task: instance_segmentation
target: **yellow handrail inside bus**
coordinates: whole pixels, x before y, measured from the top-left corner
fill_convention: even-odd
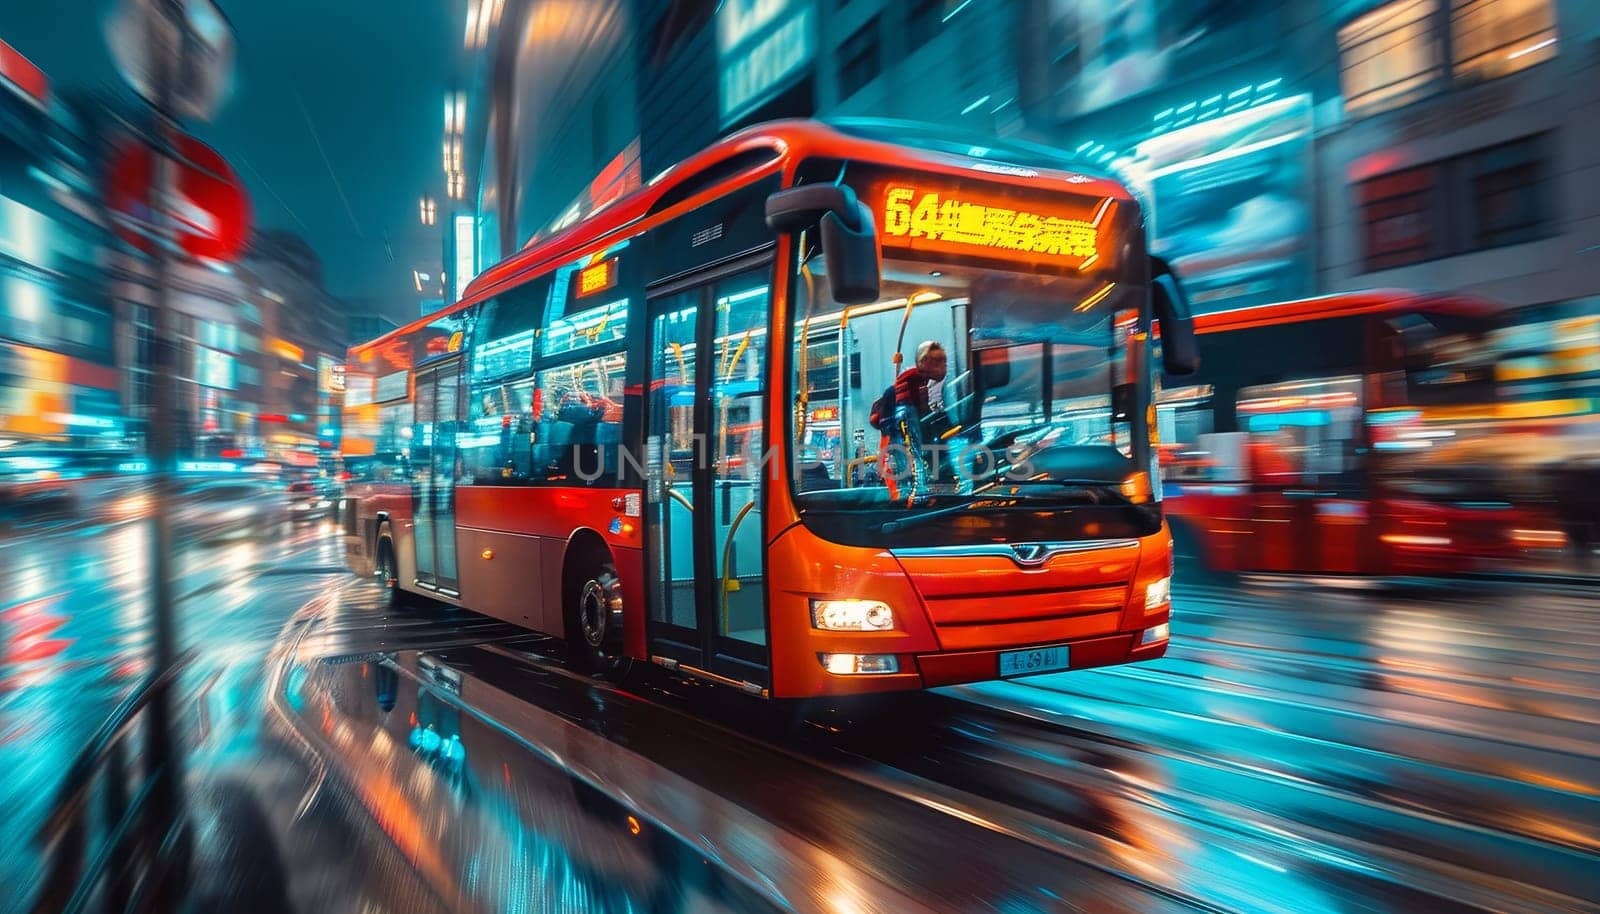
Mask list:
[[[898,378],[903,361],[903,343],[912,310],[917,304],[942,300],[943,294],[932,290],[921,290],[911,293],[907,298],[893,358],[896,379]]]
[[[796,402],[796,444],[804,440],[806,432],[809,399],[808,376],[808,350],[809,328],[812,316],[812,307],[815,302],[814,276],[811,271],[808,263],[802,262],[800,272],[806,286],[807,313],[802,324],[797,361],[798,394]],[[804,250],[805,234],[803,231],[799,240],[800,249]]]
[[[669,344],[678,362],[680,374],[680,383],[687,383],[688,377],[685,358],[682,344],[677,342],[673,342]]]
[[[731,360],[725,369],[723,378],[724,384],[731,381],[738,364],[748,347],[754,327],[747,329],[737,347],[733,350]]]
[[[745,517],[758,504],[753,497],[739,511],[729,529],[725,540],[722,558],[723,573],[721,578],[720,599],[721,632],[726,633],[728,629],[728,595],[730,591],[731,569],[731,555],[734,534]]]
[[[846,465],[844,482],[846,488],[853,488],[854,470],[859,466],[876,463],[878,460],[878,455],[873,454],[851,459]]]

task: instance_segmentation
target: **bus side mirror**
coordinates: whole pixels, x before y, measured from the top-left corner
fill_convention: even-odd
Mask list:
[[[1173,376],[1194,374],[1200,366],[1198,344],[1189,303],[1180,283],[1165,261],[1151,256],[1152,294],[1155,315],[1159,323],[1164,373]]]
[[[837,303],[849,305],[873,303],[880,297],[881,261],[872,214],[848,186],[830,184],[810,184],[780,190],[769,196],[766,203],[766,222],[776,232],[791,233],[818,226],[832,296]]]

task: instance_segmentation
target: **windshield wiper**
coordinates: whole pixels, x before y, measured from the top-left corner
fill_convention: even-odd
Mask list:
[[[972,500],[948,507],[922,512],[903,518],[884,522],[881,526],[882,533],[892,534],[910,529],[923,523],[956,514],[980,509],[997,510],[1010,510],[1021,509],[1031,511],[1065,506],[1032,500],[1012,494],[991,494],[985,491],[973,493]],[[993,487],[1006,486],[1045,486],[1082,492],[1091,496],[1090,504],[1104,504],[1111,502],[1130,505],[1135,503],[1113,485],[1100,480],[1038,479],[1034,480],[1009,480],[992,483]]]
[[[985,493],[997,488],[1009,486],[1045,486],[1064,489],[1073,489],[1090,493],[1100,498],[1109,496],[1111,501],[1124,504],[1134,504],[1133,500],[1121,491],[1119,484],[1100,479],[1047,478],[1031,479],[997,479],[987,483],[984,489],[975,490],[974,494]]]

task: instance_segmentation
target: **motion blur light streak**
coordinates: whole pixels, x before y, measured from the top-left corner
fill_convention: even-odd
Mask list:
[[[0,4],[0,772],[0,881],[17,910],[58,910],[104,848],[119,784],[148,803],[127,846],[104,857],[160,910],[619,912],[1590,910],[1600,891],[1600,272],[1595,269],[1600,92],[1592,54],[1599,14],[1578,0],[1115,0],[475,0],[286,4],[57,0]],[[151,585],[158,514],[171,523],[172,647],[194,659],[117,745],[79,766],[98,729],[163,661]],[[191,40],[150,49],[151,14],[187,7]],[[158,135],[151,76],[170,64],[176,121]],[[154,865],[171,820],[185,825],[178,868]],[[174,439],[170,486],[152,473],[158,431]],[[172,200],[154,191],[167,145],[179,152]],[[1200,365],[1185,369],[1188,312]]]

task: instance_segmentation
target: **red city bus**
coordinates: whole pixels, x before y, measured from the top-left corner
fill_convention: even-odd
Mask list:
[[[1177,284],[1144,254],[1139,207],[1117,182],[1048,169],[1049,150],[948,143],[905,124],[787,121],[746,129],[685,161],[639,191],[485,271],[456,305],[350,351],[347,364],[345,529],[352,568],[384,576],[398,598],[417,593],[567,639],[573,664],[606,673],[633,659],[777,698],[909,689],[1154,658],[1166,651],[1171,551],[1153,476],[1151,321],[1159,313],[1168,338],[1194,340]],[[901,408],[894,442],[868,423],[873,405],[931,339],[944,346],[946,375],[913,374],[928,403]],[[907,472],[877,466],[881,450]]]
[[[1561,548],[1566,541],[1535,470],[1546,421],[1559,404],[1502,402],[1496,395],[1496,352],[1487,339],[1500,322],[1501,309],[1481,300],[1383,290],[1206,314],[1195,319],[1204,358],[1199,373],[1157,394],[1167,508],[1178,550],[1215,570],[1370,575],[1453,574],[1522,561]]]

